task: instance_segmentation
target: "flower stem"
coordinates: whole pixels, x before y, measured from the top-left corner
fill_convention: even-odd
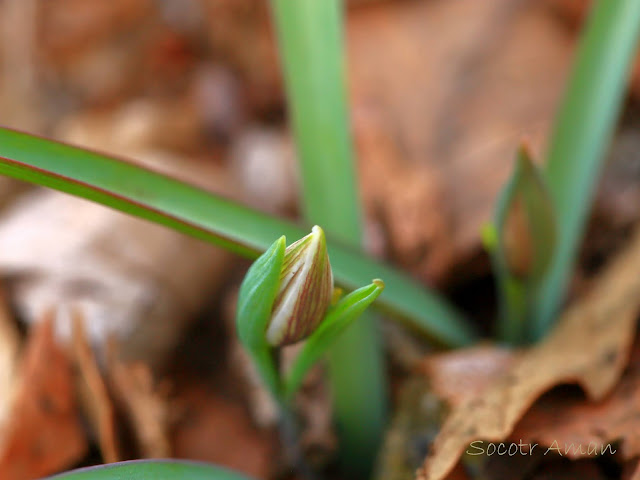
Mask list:
[[[351,246],[359,247],[362,239],[360,207],[357,194],[350,127],[347,113],[343,35],[343,6],[341,0],[271,0],[279,39],[281,57],[287,89],[291,118],[300,158],[303,188],[303,209],[306,220],[322,226],[329,237]],[[374,317],[367,315],[345,332],[331,349],[329,357],[329,371],[339,432],[342,457],[350,479],[368,475],[381,439],[386,415],[386,387],[377,321]]]

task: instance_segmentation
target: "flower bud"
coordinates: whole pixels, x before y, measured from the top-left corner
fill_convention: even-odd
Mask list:
[[[287,247],[285,253],[280,276],[280,286],[273,305],[270,320],[267,326],[266,335],[267,342],[273,346],[280,346],[298,342],[313,333],[323,319],[333,297],[333,276],[329,260],[324,232],[319,226],[314,226],[311,233]]]
[[[503,253],[507,269],[512,276],[525,280],[539,279],[548,268],[555,246],[555,212],[543,177],[531,159],[524,145],[518,152],[516,167],[505,197],[500,231]]]

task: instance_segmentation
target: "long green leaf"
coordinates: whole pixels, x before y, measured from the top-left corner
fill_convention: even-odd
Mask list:
[[[299,154],[302,184],[303,211],[308,222],[321,225],[329,235],[349,245],[360,247],[362,237],[360,208],[357,193],[346,98],[342,0],[272,0],[289,103],[290,114]],[[337,420],[343,464],[351,475],[367,476],[381,440],[386,420],[387,387],[378,320],[369,314],[364,320],[357,323],[334,343],[329,353],[329,372],[335,416]]]
[[[539,295],[534,325],[536,338],[543,336],[554,321],[559,305],[565,295],[566,287],[574,265],[587,214],[591,204],[595,184],[619,114],[631,61],[636,50],[640,28],[640,0],[598,0],[585,27],[566,95],[559,112],[550,147],[546,169],[549,185],[558,213],[558,237],[557,252]]]
[[[49,480],[250,480],[248,477],[221,467],[195,462],[172,460],[139,460],[79,469],[50,477]]]
[[[5,128],[0,128],[0,174],[52,188],[94,201],[182,232],[223,247],[252,259],[265,250],[282,234],[290,238],[302,238],[308,231],[290,223],[247,208],[197,188],[132,164],[103,155]],[[440,343],[449,346],[459,346],[472,342],[475,337],[465,320],[442,299],[413,282],[409,277],[390,267],[373,260],[354,249],[346,248],[330,240],[328,247],[335,276],[338,283],[351,290],[369,282],[371,278],[383,278],[386,285],[385,294],[379,302],[381,306]]]

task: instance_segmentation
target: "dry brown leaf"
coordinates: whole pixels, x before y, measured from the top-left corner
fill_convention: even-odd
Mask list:
[[[514,359],[518,357],[513,351],[488,345],[484,345],[463,350],[448,352],[427,357],[420,366],[420,370],[429,378],[431,387],[436,396],[445,401],[451,406],[457,405],[471,396],[480,394],[494,379],[507,371],[512,366]]]
[[[590,294],[566,312],[553,332],[545,341],[527,351],[507,372],[479,394],[465,398],[453,408],[421,469],[417,473],[419,480],[438,480],[443,478],[455,465],[467,446],[474,440],[501,441],[511,433],[516,423],[539,396],[557,384],[578,383],[592,400],[599,400],[614,387],[628,359],[640,303],[640,235],[639,230],[628,248],[611,263],[594,285]]]
[[[629,460],[640,455],[640,338],[637,338],[629,366],[612,392],[600,402],[588,402],[581,396],[552,391],[537,402],[518,423],[510,436],[513,441],[524,443],[537,443],[543,447],[559,446],[564,456],[575,459],[587,456],[598,454],[615,442],[619,442],[619,447],[610,446],[609,452],[620,449],[623,459]]]
[[[87,340],[83,317],[77,309],[73,314],[72,351],[79,374],[78,384],[80,392],[80,399],[90,421],[97,435],[104,463],[110,463],[122,460],[116,432],[115,411],[105,383],[99,368],[93,351]]]
[[[108,376],[115,395],[130,421],[132,430],[143,458],[165,458],[171,456],[171,445],[168,437],[169,425],[169,416],[167,394],[167,390],[164,385],[156,385],[151,371],[147,365],[141,363],[125,364],[117,360],[115,354],[109,354]]]
[[[263,430],[259,430],[252,424],[246,411],[239,402],[196,384],[187,386],[181,390],[175,401],[175,409],[184,413],[176,423],[173,436],[176,457],[222,464],[257,478],[268,478],[273,461],[275,443],[273,438]]]
[[[446,271],[446,265],[463,264],[480,249],[479,234],[482,223],[490,218],[496,195],[509,174],[517,145],[524,135],[529,140],[535,154],[543,150],[550,124],[563,88],[572,53],[574,38],[541,2],[502,0],[463,0],[454,2],[440,1],[391,2],[359,9],[348,18],[347,32],[351,92],[355,111],[372,111],[383,120],[384,141],[392,144],[376,154],[374,146],[363,150],[363,141],[381,142],[372,135],[367,139],[358,139],[360,117],[354,117],[356,137],[361,150],[359,166],[363,176],[363,189],[372,192],[367,198],[367,211],[379,214],[387,226],[394,259],[424,277]],[[383,171],[376,177],[374,155],[387,156],[397,173]],[[422,208],[412,203],[421,199],[432,208]],[[412,238],[401,238],[407,228],[411,228]],[[444,226],[444,232],[434,230],[434,223]]]
[[[626,463],[623,470],[622,475],[622,480],[640,480],[640,460],[634,458],[634,460]]]
[[[385,234],[386,254],[397,261],[404,267],[421,273],[424,279],[440,278],[451,264],[455,253],[449,238],[452,228],[450,210],[447,206],[441,174],[430,165],[408,165],[401,147],[391,133],[389,122],[384,116],[384,112],[374,108],[358,110],[354,118],[355,135],[360,163],[360,177],[362,181],[362,194],[370,221],[376,222]]]
[[[16,393],[16,373],[18,361],[18,352],[20,345],[20,338],[13,318],[9,310],[5,295],[4,290],[0,290],[0,438],[2,438],[2,427],[7,418],[14,397]]]
[[[82,458],[87,450],[87,440],[80,424],[74,394],[72,370],[65,352],[55,343],[52,326],[53,312],[49,312],[40,324],[32,330],[27,345],[20,371],[20,385],[11,412],[5,436],[0,447],[0,477],[4,480],[27,480],[44,476],[69,467]]]

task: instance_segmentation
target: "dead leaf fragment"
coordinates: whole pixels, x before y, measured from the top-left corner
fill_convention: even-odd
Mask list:
[[[372,192],[366,197],[368,212],[379,207],[388,222],[389,243],[396,249],[394,258],[415,273],[434,280],[454,264],[462,264],[480,249],[479,234],[482,223],[490,218],[496,195],[508,176],[514,152],[523,136],[528,138],[535,154],[542,150],[565,82],[573,47],[573,37],[542,2],[502,0],[440,1],[390,2],[359,9],[349,16],[346,30],[352,103],[356,112],[366,109],[373,110],[384,120],[382,142],[374,135],[367,136],[354,116],[356,139],[359,147],[363,189]],[[375,178],[376,157],[384,157],[399,174]],[[383,150],[376,152],[376,145],[387,142]]]
[[[125,364],[117,360],[112,353],[109,360],[108,374],[112,388],[116,397],[119,401],[129,420],[139,448],[143,458],[165,458],[171,456],[171,447],[168,436],[169,420],[167,389],[162,385],[157,385],[148,366],[141,363]]]
[[[445,401],[451,406],[455,406],[467,398],[480,394],[497,377],[503,374],[512,366],[517,354],[510,350],[487,345],[462,350],[448,352],[427,357],[418,368],[429,378],[431,388],[438,398]]]
[[[629,462],[624,467],[622,475],[622,480],[640,480],[640,460],[634,459],[633,461]]]
[[[257,478],[269,478],[276,443],[272,437],[252,425],[246,411],[238,402],[208,390],[200,385],[193,385],[183,389],[175,401],[176,408],[185,412],[175,426],[173,437],[176,457],[222,464]]]
[[[0,448],[0,477],[4,480],[25,480],[42,477],[69,467],[84,456],[88,446],[86,437],[79,421],[75,399],[71,366],[65,352],[55,343],[52,327],[53,312],[49,312],[43,322],[33,329],[29,338],[20,372],[20,386],[11,410],[7,431]]]
[[[637,273],[640,269],[640,231],[638,231],[627,249],[614,260],[594,285],[590,294],[569,309],[562,317],[558,325],[548,338],[522,355],[507,372],[479,393],[465,398],[453,408],[421,469],[417,473],[419,480],[438,480],[444,478],[470,443],[480,439],[495,442],[504,440],[513,430],[517,422],[540,395],[558,384],[575,383],[581,385],[590,399],[599,400],[613,388],[628,360],[640,304],[640,277]]]
[[[122,460],[116,432],[115,411],[105,383],[92,349],[88,343],[84,325],[84,319],[76,309],[73,313],[72,349],[75,362],[79,371],[79,381],[80,399],[83,407],[87,412],[94,429],[97,433],[101,452],[105,463],[110,463]]]
[[[18,352],[20,345],[20,338],[15,324],[9,310],[4,291],[0,289],[0,438],[2,438],[2,429],[9,413],[16,390],[16,379],[18,359]]]
[[[541,398],[518,423],[510,436],[512,440],[524,443],[538,443],[544,447],[550,447],[555,441],[558,446],[564,446],[563,456],[573,459],[589,456],[600,455],[610,444],[609,452],[619,450],[625,461],[640,456],[640,337],[636,337],[632,358],[620,381],[606,398],[597,402],[589,402],[582,396],[553,391]]]

